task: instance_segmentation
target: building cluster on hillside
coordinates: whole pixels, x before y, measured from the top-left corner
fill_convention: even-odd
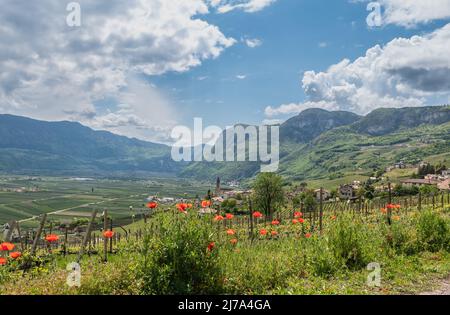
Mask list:
[[[342,185],[341,184],[338,190],[339,196],[340,199],[349,200],[353,200],[357,198],[357,192],[361,187],[361,182],[359,181],[354,181],[350,184],[346,184]]]
[[[441,190],[450,190],[450,170],[444,170],[439,174],[430,174],[426,175],[423,179],[409,179],[401,181],[402,184],[409,187],[416,186],[416,187],[427,186],[434,186]]]

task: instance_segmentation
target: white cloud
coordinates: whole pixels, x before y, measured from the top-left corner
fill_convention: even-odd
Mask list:
[[[263,119],[262,125],[270,126],[273,125],[280,125],[285,121],[281,119],[265,119],[264,121]]]
[[[318,45],[319,48],[326,48],[328,45],[328,43],[326,42],[320,42]]]
[[[254,38],[256,39],[244,39],[243,42],[250,48],[254,48],[258,47],[262,45],[262,41],[258,39]]]
[[[450,0],[428,0],[430,1],[422,0],[376,0],[382,5],[383,13],[383,24],[394,24],[406,27],[412,27],[421,24],[429,23],[434,20],[450,19]],[[371,0],[354,0],[351,2],[375,2]]]
[[[205,60],[217,58],[223,50],[233,45],[236,41],[227,37],[215,26],[201,19],[201,15],[208,14],[209,0],[136,0],[124,1],[118,0],[100,1],[78,0],[81,6],[81,26],[73,28],[66,25],[66,3],[58,0],[26,1],[0,0],[0,111],[47,120],[78,119],[83,123],[93,124],[92,116],[101,115],[93,104],[104,98],[113,98],[119,101],[134,88],[127,85],[136,74],[159,75],[170,71],[183,72],[199,65]],[[104,126],[112,126],[116,123],[133,125],[141,121],[132,116],[118,121],[112,112],[108,117],[103,117]],[[129,106],[139,106],[130,100]]]
[[[236,78],[240,80],[243,80],[247,78],[247,75],[236,75]]]
[[[267,7],[276,2],[276,0],[210,0],[211,6],[216,7],[219,13],[227,13],[234,10],[242,10],[249,13],[252,13],[260,11]]]
[[[115,111],[109,111],[104,114],[98,114],[91,118],[84,120],[95,129],[107,129],[117,134],[130,136],[142,139],[167,143],[172,141],[169,137],[171,130],[177,123],[179,118],[177,112],[173,107],[169,100],[151,84],[145,83],[135,78],[130,78],[127,82],[127,90],[119,95],[118,100],[120,103]]]
[[[378,45],[367,50],[366,54],[352,62],[346,59],[330,67],[327,71],[317,73],[313,71],[305,72],[302,81],[302,86],[308,98],[307,102],[295,104],[286,104],[275,108],[268,106],[265,111],[267,116],[272,117],[277,115],[297,113],[307,108],[315,107],[333,110],[347,110],[362,114],[365,114],[378,107],[393,107],[416,106],[431,104],[437,99],[446,99],[450,94],[450,54],[446,53],[450,44],[450,23],[432,33],[422,36],[414,36],[410,38],[396,38],[383,47]]]

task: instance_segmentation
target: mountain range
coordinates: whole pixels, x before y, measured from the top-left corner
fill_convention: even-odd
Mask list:
[[[439,157],[444,160],[450,157],[450,106],[438,106],[391,109],[378,109],[365,116],[360,116],[350,112],[340,111],[333,112],[320,109],[308,109],[280,125],[280,173],[286,177],[296,180],[339,177],[352,172],[368,173],[387,166],[400,160],[413,163],[423,159]],[[76,122],[46,122],[23,117],[8,115],[0,115],[0,173],[40,174],[45,175],[134,176],[165,175],[211,180],[218,176],[224,179],[244,179],[251,178],[259,171],[260,163],[252,162],[190,162],[175,163],[171,158],[169,146],[128,138],[104,131],[95,131]]]

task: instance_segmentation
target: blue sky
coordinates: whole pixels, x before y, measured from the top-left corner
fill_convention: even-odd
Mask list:
[[[166,92],[186,117],[203,117],[206,122],[223,126],[239,122],[257,124],[265,119],[264,108],[271,105],[275,106],[285,103],[305,101],[306,97],[301,87],[301,79],[303,72],[309,70],[324,71],[330,66],[346,58],[353,60],[365,54],[366,50],[378,44],[382,45],[397,37],[410,37],[416,34],[426,33],[446,24],[444,20],[408,29],[400,26],[390,25],[378,28],[369,28],[366,23],[367,14],[366,3],[351,3],[345,0],[331,1],[301,0],[281,0],[262,11],[251,14],[240,11],[235,11],[229,14],[212,14],[205,17],[210,23],[218,26],[228,36],[238,39],[258,39],[262,41],[261,47],[249,48],[242,42],[228,49],[217,59],[205,61],[201,66],[184,73],[169,73],[148,79]],[[246,79],[237,79],[237,75],[245,75]],[[289,114],[281,116],[284,118],[293,116]]]
[[[450,103],[450,0],[377,0],[382,13],[379,26],[369,27],[366,21],[368,0],[131,0],[78,0],[79,8],[66,8],[67,2],[56,0],[27,1],[0,0],[0,112],[53,121],[65,120],[78,121],[92,128],[152,141],[169,143],[172,127],[179,125],[192,125],[194,117],[202,117],[205,125],[228,126],[239,122],[257,124],[282,121],[312,107],[334,110],[344,110],[365,114],[379,107],[394,107],[436,105]],[[78,15],[80,24],[69,23],[73,17]]]

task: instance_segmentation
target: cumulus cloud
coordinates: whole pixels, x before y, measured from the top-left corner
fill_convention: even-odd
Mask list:
[[[377,0],[376,2],[380,3],[383,9],[382,24],[394,24],[406,27],[412,27],[421,24],[425,24],[435,20],[441,20],[450,18],[450,0],[432,0],[428,1],[420,0]],[[351,2],[374,2],[371,0],[354,0]]]
[[[450,24],[427,35],[394,39],[383,47],[378,45],[367,50],[366,54],[352,62],[348,58],[332,66],[325,72],[308,71],[303,74],[302,86],[309,101],[303,103],[282,105],[278,107],[267,107],[265,111],[267,116],[272,117],[277,115],[297,113],[307,108],[315,107],[333,110],[347,110],[362,114],[365,114],[378,107],[397,107],[426,105],[437,98],[446,99],[450,93],[450,54],[445,53],[450,45]]]
[[[227,13],[234,10],[242,10],[249,13],[257,12],[267,7],[276,2],[276,0],[210,0],[211,6],[217,8],[218,13]]]
[[[262,41],[256,38],[254,39],[243,39],[242,41],[250,48],[254,48],[258,47],[262,45]]]
[[[94,104],[98,100],[109,98],[122,99],[130,90],[129,79],[137,74],[158,75],[171,71],[183,72],[199,65],[205,60],[217,58],[223,50],[233,45],[236,41],[227,37],[215,26],[201,19],[201,15],[209,13],[209,0],[136,0],[124,1],[118,0],[100,1],[78,0],[81,6],[81,27],[69,27],[66,23],[66,3],[58,0],[26,1],[0,0],[0,95],[0,111],[54,121],[78,116],[81,122],[95,127],[93,117],[101,115]],[[105,127],[109,129],[118,124],[140,125],[148,122],[139,116],[117,119],[124,112],[116,112],[103,119]],[[133,99],[126,103],[132,107],[139,106]]]

